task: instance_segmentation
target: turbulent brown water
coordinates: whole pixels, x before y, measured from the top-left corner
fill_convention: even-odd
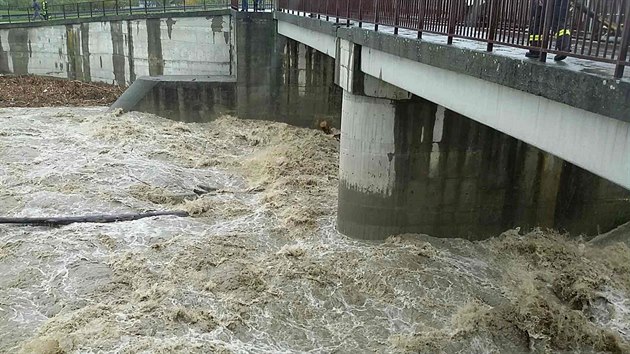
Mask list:
[[[534,231],[521,236],[515,229],[484,242],[432,238],[424,235],[399,235],[377,244],[348,239],[335,231],[338,141],[320,132],[275,123],[239,120],[228,117],[206,124],[184,124],[144,114],[111,114],[100,108],[0,109],[0,216],[52,216],[182,209],[194,214],[191,218],[160,217],[113,224],[76,224],[57,228],[0,226],[0,351],[10,353],[155,353],[432,352],[458,353],[555,352],[630,352],[630,249],[621,243],[597,246],[552,232]],[[200,184],[218,189],[199,198],[193,191]]]

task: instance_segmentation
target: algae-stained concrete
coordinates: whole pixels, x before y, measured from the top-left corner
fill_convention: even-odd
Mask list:
[[[139,76],[148,75],[228,75],[232,74],[231,45],[230,40],[231,26],[229,14],[223,10],[190,17],[139,18],[125,17],[97,20],[54,22],[47,26],[40,25],[0,26],[0,74],[32,74],[129,85]]]
[[[382,239],[394,233],[426,233],[434,236],[479,239],[491,236],[513,227],[529,228],[539,226],[592,235],[607,231],[630,219],[629,191],[541,150],[429,101],[414,96],[408,100],[393,100],[356,95],[344,91],[340,168],[338,227],[343,234],[364,239]]]
[[[156,114],[160,116],[179,121],[194,122],[205,122],[213,120],[225,114],[231,114],[235,112],[236,102],[236,81],[234,77],[228,76],[145,76],[137,79],[111,107],[113,109],[121,108],[125,111],[137,111]]]
[[[340,126],[341,104],[341,90],[334,82],[335,60],[326,54],[278,34],[277,25],[270,13],[245,13],[233,12],[234,44],[237,84],[237,110],[239,117],[280,121],[303,127],[317,127],[320,122],[324,120],[335,126]]]

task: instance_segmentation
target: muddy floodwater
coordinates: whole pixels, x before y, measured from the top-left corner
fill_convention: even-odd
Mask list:
[[[111,224],[76,224],[60,227],[0,226],[0,353],[377,353],[406,352],[441,353],[594,352],[630,353],[630,251],[624,243],[596,246],[577,237],[539,230],[524,233],[513,229],[484,242],[434,238],[424,235],[398,235],[376,244],[349,239],[335,231],[338,141],[320,132],[274,123],[223,118],[208,124],[184,124],[149,115],[108,113],[102,108],[14,109],[0,109],[0,216],[69,216],[174,210],[187,210],[192,217],[157,217]]]

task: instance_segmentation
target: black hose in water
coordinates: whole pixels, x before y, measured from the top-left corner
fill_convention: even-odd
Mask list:
[[[63,217],[0,217],[0,224],[17,224],[26,225],[49,226],[58,226],[67,225],[75,223],[107,223],[128,221],[157,216],[171,216],[186,217],[190,215],[184,211],[166,211],[164,212],[156,212],[136,213],[112,215],[97,215],[85,216]]]

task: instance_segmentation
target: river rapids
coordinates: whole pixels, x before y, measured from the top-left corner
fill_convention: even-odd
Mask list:
[[[75,224],[59,227],[0,226],[0,353],[405,353],[630,352],[630,250],[623,242],[601,246],[551,231],[537,230],[524,233],[514,229],[482,242],[397,234],[378,244],[350,239],[335,231],[338,173],[338,141],[318,131],[292,127],[284,124],[223,117],[210,123],[181,123],[146,114],[109,112],[98,108],[0,109],[0,216],[69,216],[175,210],[187,210],[192,217],[165,216],[110,224]],[[210,193],[195,193],[202,186]]]

